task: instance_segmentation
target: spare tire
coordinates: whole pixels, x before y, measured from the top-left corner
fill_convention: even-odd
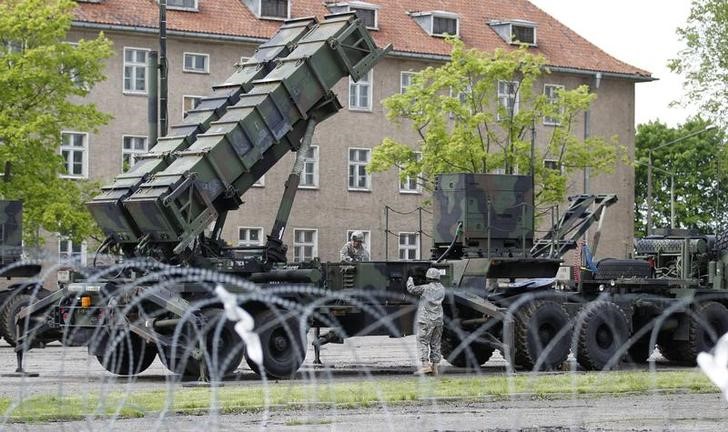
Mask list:
[[[608,280],[622,278],[630,278],[634,277],[641,278],[649,278],[652,274],[652,268],[648,262],[643,260],[619,259],[607,258],[599,261],[597,265],[597,271],[594,276],[594,280]]]

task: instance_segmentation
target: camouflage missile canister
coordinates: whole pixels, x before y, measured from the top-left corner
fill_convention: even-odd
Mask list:
[[[113,184],[103,187],[102,193],[88,203],[89,210],[106,235],[113,237],[115,241],[121,243],[138,241],[141,233],[135,223],[122,204],[122,200],[129,196],[145,181],[152,175],[167,168],[177,156],[177,152],[187,149],[196,140],[198,135],[206,131],[212,122],[219,119],[225,112],[228,107],[238,102],[241,94],[249,91],[252,87],[251,82],[268,74],[277,65],[276,60],[287,55],[294,49],[295,45],[316,23],[315,18],[302,18],[287,21],[272,38],[259,46],[253,56],[222,84],[213,87],[211,96],[203,97],[198,105],[186,115],[182,123],[172,127],[168,136],[159,138],[158,142],[147,154],[136,157],[136,162],[129,171],[116,177]]]
[[[252,184],[289,151],[298,149],[307,120],[314,117],[318,121],[337,111],[340,107],[330,89],[343,78],[350,75],[355,80],[365,75],[386,51],[376,47],[370,35],[355,14],[330,15],[301,39],[294,51],[279,62],[278,66],[264,78],[253,82],[253,88],[236,103],[186,150],[179,152],[179,156],[171,165],[142,185],[124,204],[143,235],[156,243],[166,243],[178,253],[217,217],[217,211],[235,208],[235,202]],[[224,207],[216,209],[215,203],[219,203]],[[233,200],[230,204],[222,205],[227,200]]]
[[[433,197],[434,210],[433,221],[433,240],[435,251],[446,249],[453,241],[459,223],[462,223],[462,235],[457,243],[466,256],[492,256],[523,253],[524,247],[526,251],[533,245],[534,229],[533,221],[534,209],[533,184],[529,176],[487,174],[441,174],[437,180]]]

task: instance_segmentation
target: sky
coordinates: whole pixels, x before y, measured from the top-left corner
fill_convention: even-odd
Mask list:
[[[669,107],[670,102],[682,98],[682,76],[671,73],[667,67],[668,59],[676,57],[683,45],[676,34],[676,28],[685,24],[690,10],[690,0],[529,0],[534,4],[609,54],[624,62],[648,71],[660,80],[636,85],[635,123],[639,124],[658,119],[669,126],[675,127],[697,112],[694,108]]]

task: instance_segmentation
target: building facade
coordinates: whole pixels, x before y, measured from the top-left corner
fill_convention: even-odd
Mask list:
[[[235,63],[251,55],[257,45],[273,34],[283,19],[355,10],[368,26],[380,47],[392,42],[394,48],[366,77],[355,84],[346,78],[333,89],[345,108],[317,127],[285,236],[291,261],[319,257],[323,260],[338,260],[338,250],[354,229],[363,231],[373,260],[429,258],[431,213],[425,202],[430,196],[412,179],[401,181],[397,170],[371,175],[364,170],[374,147],[388,137],[417,146],[418,138],[408,126],[396,126],[387,120],[381,101],[406,87],[414,72],[448,61],[449,46],[442,36],[454,32],[468,46],[486,50],[515,47],[513,37],[532,46],[528,49],[545,56],[552,72],[539,85],[547,93],[560,85],[570,89],[586,83],[599,95],[590,112],[577,122],[575,133],[619,138],[631,157],[634,151],[634,85],[651,79],[649,74],[609,56],[525,0],[443,1],[432,0],[406,1],[383,0],[336,2],[305,0],[168,0],[169,123],[178,123],[198,99],[233,73]],[[88,99],[115,118],[96,133],[70,129],[64,132],[61,150],[71,177],[96,179],[106,184],[133,162],[134,155],[148,150],[147,99],[151,74],[146,62],[151,50],[158,50],[158,6],[155,0],[96,0],[79,2],[69,41],[93,38],[101,31],[114,43],[114,55],[106,64],[107,79],[92,89]],[[243,195],[244,205],[228,217],[223,235],[230,244],[262,244],[272,226],[287,177],[294,161],[290,154],[264,176],[257,186]],[[588,178],[588,192],[619,194],[620,202],[611,209],[603,230],[600,256],[623,257],[631,247],[634,171],[621,163],[613,174]],[[58,246],[60,254],[84,253],[83,246],[60,240]],[[545,141],[551,126],[547,119],[537,126],[537,140]],[[582,178],[574,178],[572,191],[583,192]]]

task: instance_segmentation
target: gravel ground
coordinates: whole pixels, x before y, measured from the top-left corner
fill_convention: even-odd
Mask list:
[[[534,400],[516,395],[508,401],[485,400],[476,402],[459,400],[424,402],[404,406],[361,409],[332,409],[312,407],[306,410],[276,411],[242,415],[151,417],[131,420],[55,423],[43,425],[0,425],[0,430],[52,430],[56,431],[111,430],[127,431],[131,429],[183,431],[252,429],[297,431],[332,430],[371,432],[381,430],[471,430],[576,431],[589,430],[618,431],[726,431],[728,406],[719,393],[705,395],[685,394],[670,395],[664,394],[577,399],[568,394],[553,400]],[[0,381],[0,395],[15,398],[32,394],[76,395],[89,393],[126,392],[173,389],[180,385],[158,360],[146,371],[133,379],[114,377],[103,369],[95,358],[89,356],[84,348],[65,348],[57,343],[43,349],[32,350],[26,357],[26,371],[39,373],[39,377],[3,377]],[[399,339],[383,337],[350,338],[340,345],[332,344],[322,347],[323,367],[315,367],[311,348],[297,379],[304,381],[314,379],[342,382],[366,380],[373,376],[379,379],[400,379],[409,375],[415,366],[415,340],[412,336]],[[236,376],[225,382],[225,386],[260,386],[262,381],[246,367],[241,367]],[[0,345],[0,372],[12,372],[15,368],[14,350],[6,345]],[[497,354],[477,373],[482,374],[504,374],[506,362]],[[444,374],[466,374],[464,370],[445,366]],[[655,364],[660,370],[668,367],[657,354]]]

